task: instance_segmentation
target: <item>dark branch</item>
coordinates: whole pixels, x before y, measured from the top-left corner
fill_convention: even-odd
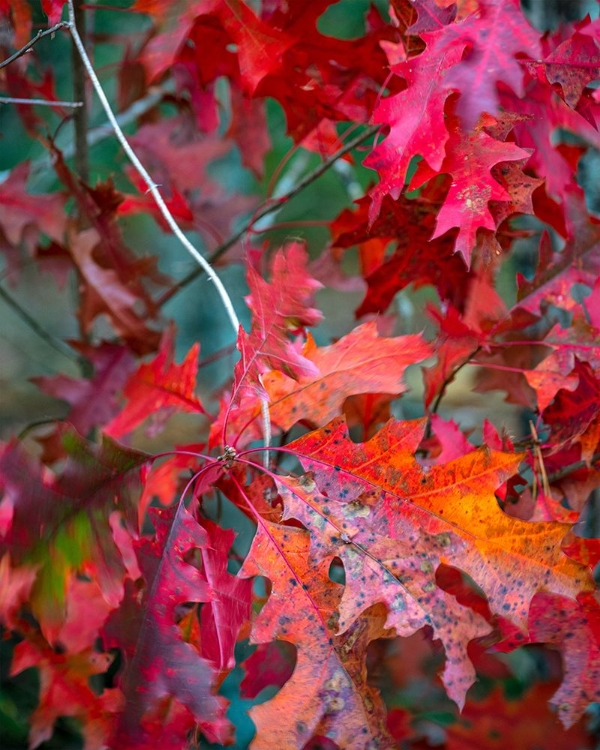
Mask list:
[[[340,149],[325,160],[314,170],[308,174],[301,180],[287,193],[274,201],[267,203],[256,213],[235,233],[228,239],[214,250],[207,260],[211,265],[225,253],[256,223],[264,217],[278,210],[306,187],[317,179],[345,154],[366,140],[380,129],[380,126],[371,126],[343,145]],[[198,267],[191,272],[159,298],[157,305],[162,306],[202,274],[204,269]]]
[[[69,26],[68,22],[60,22],[45,31],[40,30],[34,38],[12,55],[0,63],[0,69],[1,69],[7,66],[29,51],[39,40],[48,35],[52,35],[57,31],[63,28],[68,28]]]
[[[68,345],[61,340],[55,337],[39,325],[39,323],[0,285],[0,297],[23,321],[35,334],[56,351],[73,361],[79,364],[80,358]]]
[[[588,464],[585,460],[581,460],[572,464],[565,466],[558,470],[548,475],[548,480],[550,484],[554,483],[582,469],[591,467],[594,464],[600,462],[600,454],[594,454]]]
[[[88,123],[88,111],[86,93],[86,70],[78,51],[74,40],[72,40],[72,56],[73,96],[76,101],[81,101],[83,106],[75,112],[73,120],[75,133],[75,165],[78,176],[85,183],[89,182],[88,143],[87,139]],[[75,22],[81,36],[85,38],[86,29],[85,22],[85,13],[82,7],[81,0],[75,0],[73,7],[75,18]]]

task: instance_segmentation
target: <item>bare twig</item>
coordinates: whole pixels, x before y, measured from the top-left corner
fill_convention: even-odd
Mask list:
[[[86,93],[86,71],[81,57],[77,50],[75,41],[73,38],[72,51],[73,96],[76,101],[81,101],[83,106],[76,111],[73,116],[75,136],[74,142],[75,152],[75,165],[76,173],[83,182],[87,183],[89,178],[88,143],[87,139],[88,121],[88,111]],[[81,0],[73,0],[73,19],[82,36],[85,37],[85,16]]]
[[[209,263],[213,263],[221,257],[228,250],[262,218],[278,210],[317,179],[331,167],[345,154],[366,140],[378,131],[381,126],[371,126],[349,141],[296,184],[289,192],[272,202],[267,203],[258,211],[236,232],[228,239],[214,250],[208,258]],[[199,268],[191,272],[160,297],[157,302],[160,307],[202,274],[203,270]]]
[[[121,128],[136,120],[158,104],[165,95],[174,92],[174,82],[170,80],[159,86],[150,87],[147,95],[136,101],[127,109],[115,117]],[[107,122],[89,130],[87,136],[88,147],[91,147],[102,141],[114,133],[112,126]],[[30,166],[30,179],[40,174],[48,171],[51,167],[51,158],[46,155],[32,162]],[[62,102],[49,102],[45,100],[25,100],[21,103],[34,103],[44,106],[80,106],[80,103]],[[69,159],[74,156],[75,148],[72,137],[69,142],[60,146],[64,158]],[[9,170],[0,172],[0,184],[8,177]],[[4,101],[0,97],[0,104]]]
[[[30,315],[26,309],[21,306],[19,302],[12,297],[1,285],[0,288],[0,297],[23,321],[35,334],[47,344],[62,355],[79,364],[81,360],[66,343],[55,337],[47,331]]]
[[[89,78],[100,101],[115,134],[127,156],[146,184],[159,209],[161,214],[175,235],[189,254],[193,257],[216,287],[235,333],[237,335],[240,324],[231,300],[220,279],[210,264],[189,241],[185,236],[174,219],[152,178],[140,161],[128,142],[115,116],[93,67],[77,30],[73,0],[69,0],[68,4],[69,16],[69,28],[74,42]]]
[[[268,449],[271,444],[272,438],[272,430],[269,409],[269,404],[267,398],[261,398],[261,413],[263,429],[263,434],[265,445]],[[269,451],[265,450],[263,458],[265,468],[269,470]]]
[[[146,113],[160,102],[165,95],[174,93],[175,89],[173,80],[169,80],[159,86],[150,87],[146,96],[136,101],[128,108],[116,116],[116,120],[121,128],[133,122]],[[89,130],[87,140],[89,146],[95,145],[114,133],[111,123],[105,123]],[[69,144],[62,150],[64,158],[70,158],[73,154],[73,149],[72,144]]]
[[[0,97],[0,104],[16,104],[55,107],[83,108],[83,102],[75,101],[61,101],[63,100],[54,101],[36,98]]]
[[[462,368],[469,364],[472,364],[470,360],[480,351],[481,346],[479,345],[471,352],[463,362],[455,367],[455,368],[444,380],[431,409],[430,409],[429,414],[436,414],[447,391],[448,387]],[[425,432],[425,437],[430,439],[432,432],[432,428],[431,421],[429,418]]]
[[[45,36],[52,35],[57,31],[63,28],[68,28],[69,24],[66,22],[60,22],[46,30],[41,30],[24,46],[12,55],[0,63],[0,69],[4,68],[25,54],[39,41]]]
[[[589,462],[582,460],[575,462],[547,475],[547,480],[550,485],[580,470],[581,469],[588,468],[599,462],[600,462],[600,452],[592,456]]]

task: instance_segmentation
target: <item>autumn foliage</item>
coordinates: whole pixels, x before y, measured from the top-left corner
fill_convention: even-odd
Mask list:
[[[164,271],[151,244],[136,245],[132,229],[139,220],[158,246],[171,232],[141,177],[121,156],[85,176],[52,129],[68,117],[52,67],[52,39],[0,69],[3,96],[46,99],[52,108],[13,103],[28,138],[43,144],[54,181],[44,193],[31,188],[36,160],[11,163],[0,186],[0,241],[7,294],[18,293],[22,271],[33,263],[43,284],[76,285],[76,335],[61,343],[78,367],[33,378],[59,418],[5,432],[0,457],[0,615],[6,660],[0,690],[0,741],[11,747],[60,747],[60,738],[81,736],[84,750],[248,746],[254,750],[414,748],[593,748],[600,723],[600,600],[595,579],[600,561],[600,226],[583,174],[600,143],[600,24],[588,16],[544,33],[529,23],[517,0],[394,0],[372,4],[345,0],[137,0],[114,8],[77,5],[80,13],[133,18],[140,31],[126,35],[87,32],[86,45],[117,44],[120,58],[100,74],[116,112],[129,113],[128,140],[158,186],[171,214],[220,273],[244,264],[246,291],[233,300],[245,323],[213,359],[227,364],[227,381],[202,381],[204,331],[182,351],[176,296],[195,285],[194,305],[205,305],[207,282],[191,259],[176,278]],[[2,60],[68,14],[63,0],[0,0]],[[311,216],[293,215],[295,195],[313,190],[326,216],[326,242],[305,242]],[[469,424],[451,393],[464,379],[482,404],[505,404],[500,414],[485,406]],[[331,208],[318,180],[334,169],[348,190],[341,210]],[[324,329],[320,302],[332,294],[343,324]],[[333,12],[358,18],[361,33],[337,36]],[[264,218],[284,211],[279,234]],[[406,307],[424,312],[415,326]],[[288,155],[272,156],[284,138]],[[174,419],[185,437],[173,440]]]

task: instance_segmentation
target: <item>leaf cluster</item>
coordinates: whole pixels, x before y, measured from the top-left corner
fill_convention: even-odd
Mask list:
[[[588,16],[544,34],[529,23],[517,0],[396,0],[374,4],[325,0],[138,0],[112,8],[51,0],[0,3],[5,28],[0,84],[20,119],[23,138],[42,145],[45,154],[8,164],[0,189],[0,245],[4,267],[2,298],[54,349],[72,359],[32,379],[55,418],[7,436],[0,453],[0,622],[8,664],[0,686],[1,741],[12,747],[53,747],[64,733],[80,737],[85,750],[212,746],[350,749],[445,747],[591,748],[598,738],[600,690],[600,528],[596,500],[600,477],[600,229],[583,175],[600,144],[600,25]],[[98,111],[81,101],[93,126],[83,132],[89,156],[63,140],[69,112],[48,33],[35,37],[36,25],[74,36],[73,18],[88,20],[85,43],[107,66],[100,76],[134,152],[158,186],[166,208],[158,207],[138,171],[103,150],[111,129],[95,123]],[[245,290],[233,300],[245,324],[215,353],[216,332],[191,330],[183,299],[225,321],[198,270],[177,262],[166,210],[234,289],[234,269],[245,269]],[[36,285],[74,289],[67,332],[54,334],[18,301],[34,267]],[[353,33],[342,34],[334,21],[343,10]],[[200,368],[220,360],[222,380]]]

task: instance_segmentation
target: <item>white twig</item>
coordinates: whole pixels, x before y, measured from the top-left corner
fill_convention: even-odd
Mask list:
[[[272,436],[271,423],[269,409],[269,405],[267,399],[261,397],[261,410],[264,442],[267,449],[270,448]],[[264,456],[264,465],[266,469],[269,469],[269,451],[265,449]]]
[[[240,324],[231,300],[219,277],[210,264],[189,241],[178,226],[162,197],[157,186],[129,144],[114,114],[79,35],[77,30],[73,0],[68,0],[69,21],[68,26],[75,45],[91,82],[106,114],[111,127],[129,159],[146,184],[162,215],[167,223],[186,250],[203,269],[209,278],[215,285],[220,296],[236,336],[239,332]],[[261,407],[263,422],[263,429],[265,444],[268,449],[271,441],[271,424],[267,399],[261,399]],[[265,453],[265,464],[268,468],[268,450]]]
[[[36,98],[26,98],[4,97],[0,97],[0,104],[19,104],[54,107],[52,106],[61,107],[78,108],[83,106],[83,102],[62,101],[60,100],[54,101]]]
[[[173,81],[167,81],[161,85],[150,88],[146,96],[133,102],[129,108],[120,113],[116,117],[118,123],[121,128],[133,122],[154,106],[159,103],[165,94],[174,93]],[[87,136],[88,146],[92,147],[106,138],[114,132],[110,123],[106,122],[89,130]],[[29,179],[48,172],[51,168],[52,160],[47,154],[30,163]],[[61,139],[62,131],[56,141],[65,159],[70,159],[75,154],[75,146],[72,138],[65,144]],[[10,170],[0,171],[0,184],[6,180],[10,174]],[[48,102],[49,106],[59,104],[56,102]],[[2,99],[0,103],[5,103]]]
[[[85,49],[76,27],[73,0],[69,0],[68,4],[69,18],[69,29],[77,50],[81,58],[89,78],[94,88],[115,134],[127,156],[148,187],[163,217],[175,235],[187,251],[203,269],[218,291],[236,336],[239,330],[240,324],[231,300],[220,279],[209,263],[189,241],[185,236],[177,224],[164,201],[155,183],[132,149],[118,123]]]

